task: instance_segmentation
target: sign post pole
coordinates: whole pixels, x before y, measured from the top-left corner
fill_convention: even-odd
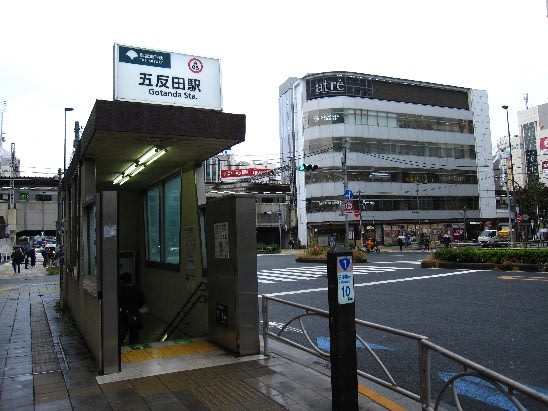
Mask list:
[[[329,309],[330,347],[331,370],[332,410],[358,410],[357,356],[356,349],[355,308],[352,253],[349,249],[336,246],[330,249],[327,254],[328,295]]]

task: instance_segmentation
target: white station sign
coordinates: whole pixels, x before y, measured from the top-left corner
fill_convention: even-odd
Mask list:
[[[147,103],[162,104],[222,110],[222,99],[220,75],[220,61],[215,59],[139,48],[114,44],[114,100],[134,101]]]

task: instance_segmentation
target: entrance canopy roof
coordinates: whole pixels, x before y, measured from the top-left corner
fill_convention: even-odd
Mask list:
[[[213,110],[120,101],[111,101],[97,100],[91,113],[66,174],[70,176],[76,171],[77,165],[82,160],[95,161],[97,190],[139,190],[149,186],[179,168],[188,169],[217,154],[245,140],[245,115],[225,113]],[[167,150],[166,154],[121,185],[114,185],[113,180],[141,156],[154,147]]]

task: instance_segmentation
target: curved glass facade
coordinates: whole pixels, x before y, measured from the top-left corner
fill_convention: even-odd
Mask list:
[[[435,131],[474,134],[473,122],[471,120],[429,116],[410,114],[361,109],[345,108],[332,108],[309,111],[304,113],[304,128],[326,125],[337,124],[362,125],[395,128],[401,128],[423,130],[431,130]]]
[[[445,159],[465,159],[476,160],[475,146],[471,144],[443,143],[426,142],[413,140],[399,140],[382,138],[350,137],[340,137],[332,137],[313,139],[309,139],[304,142],[304,147],[305,155],[308,156],[330,152],[342,152],[345,140],[348,141],[350,152],[371,155],[403,156],[434,157],[439,161],[440,158]],[[402,163],[401,159],[391,158],[395,161]],[[390,163],[390,158],[384,158]]]
[[[465,209],[470,210],[477,209],[479,205],[477,197],[434,197],[421,195],[419,199],[420,211],[431,210],[435,211],[446,210],[461,210]],[[368,195],[367,202],[374,202],[374,210],[383,211],[417,211],[417,201],[416,197],[405,197],[401,195],[372,196]],[[306,200],[306,209],[307,213],[337,212],[341,210],[342,201],[339,196],[330,196],[328,197],[320,197],[310,198]],[[355,208],[357,209],[358,205],[356,200]]]
[[[477,185],[478,181],[476,171],[466,170],[446,170],[440,169],[434,170],[414,169],[410,168],[400,169],[383,168],[382,170],[370,167],[354,167],[348,167],[347,178],[349,182],[374,182],[376,181],[386,183],[417,183],[415,182],[434,184],[460,185],[467,184]],[[344,178],[341,168],[323,167],[314,172],[306,172],[305,179],[306,184],[316,184],[338,182],[343,182]]]

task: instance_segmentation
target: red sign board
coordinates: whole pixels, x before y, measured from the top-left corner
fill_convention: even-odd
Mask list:
[[[344,201],[344,208],[347,213],[352,213],[353,211],[353,201],[351,200],[348,200]]]
[[[455,240],[460,241],[464,239],[464,232],[463,228],[458,227],[454,227],[452,228],[453,238]]]
[[[516,221],[519,223],[521,223],[523,219],[522,215],[517,215],[516,217]]]
[[[269,171],[269,169],[261,168],[241,168],[237,169],[227,169],[221,170],[221,178],[229,178],[248,177],[255,176]]]

